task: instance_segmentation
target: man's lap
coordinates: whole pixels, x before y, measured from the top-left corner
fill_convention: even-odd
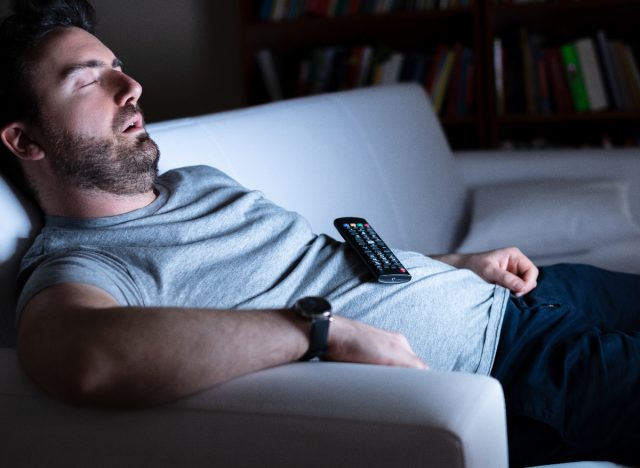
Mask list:
[[[640,276],[614,273],[583,265],[557,265],[541,268],[538,287],[522,298],[512,297],[506,312],[492,375],[502,382],[505,392],[509,422],[510,449],[513,465],[566,461],[574,458],[609,459],[622,462],[637,461],[640,451],[634,448],[640,440],[640,398],[636,395],[640,384]]]

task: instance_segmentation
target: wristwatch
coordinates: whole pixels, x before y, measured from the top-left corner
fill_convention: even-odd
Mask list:
[[[316,296],[308,296],[300,299],[294,304],[294,309],[300,317],[311,323],[309,348],[301,360],[317,360],[327,353],[328,341],[329,326],[332,319],[332,308],[330,303],[326,299]]]

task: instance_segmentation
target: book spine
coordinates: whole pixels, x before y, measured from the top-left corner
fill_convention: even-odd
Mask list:
[[[460,100],[463,95],[464,89],[464,48],[459,43],[454,46],[454,62],[450,80],[449,91],[446,100],[446,115],[451,116],[455,116],[460,115]]]
[[[448,50],[445,55],[444,62],[436,78],[436,81],[434,89],[433,102],[436,113],[440,113],[442,109],[450,78],[455,58],[455,52],[452,50]]]
[[[625,85],[628,91],[629,97],[629,109],[637,109],[639,102],[637,98],[637,94],[636,85],[634,77],[632,65],[629,54],[627,52],[627,45],[619,41],[618,45],[619,49],[618,53],[619,53]]]
[[[496,110],[498,115],[503,115],[506,113],[505,90],[504,86],[505,82],[504,71],[504,52],[501,38],[495,36],[493,44],[494,79],[496,98]]]
[[[556,112],[561,114],[573,112],[573,107],[572,100],[566,77],[564,73],[562,58],[559,49],[555,48],[548,48],[545,52],[545,62],[547,70],[552,94]]]
[[[547,69],[545,65],[545,54],[543,50],[537,49],[534,56],[536,74],[537,92],[537,110],[542,113],[551,113],[551,99],[549,85],[549,79]]]
[[[628,44],[624,44],[624,50],[626,53],[628,67],[629,73],[629,80],[631,84],[633,96],[634,96],[634,106],[636,110],[640,108],[640,70],[636,59],[631,48]]]
[[[525,87],[526,109],[529,114],[535,113],[537,109],[536,102],[536,85],[534,65],[534,61],[529,38],[528,32],[526,28],[520,28],[520,51],[522,58],[524,83]]]
[[[570,43],[564,45],[560,48],[567,80],[573,101],[574,109],[579,112],[585,111],[589,110],[589,103],[578,55],[575,44]]]
[[[613,68],[619,83],[622,97],[622,105],[621,110],[629,111],[633,109],[633,101],[632,92],[626,77],[625,61],[622,42],[618,40],[610,40],[609,43],[612,56]]]
[[[602,29],[596,32],[596,38],[599,54],[606,78],[605,81],[607,85],[612,106],[616,109],[620,110],[624,109],[624,104],[621,87],[616,71],[610,44],[605,33]]]
[[[601,72],[599,63],[596,56],[594,42],[591,38],[583,38],[576,41],[575,43],[582,71],[582,75],[584,80],[589,102],[590,110],[595,111],[606,110],[609,106],[607,100]]]
[[[436,48],[432,62],[426,77],[425,88],[433,99],[435,92],[436,81],[438,77],[438,75],[444,64],[447,56],[448,48],[445,44],[438,44]]]
[[[257,54],[257,59],[269,97],[273,101],[281,100],[283,97],[282,89],[271,51],[267,49],[262,49]]]
[[[403,53],[393,52],[387,60],[382,66],[382,72],[380,82],[380,84],[390,84],[397,83],[399,80],[400,73],[405,57]]]
[[[469,50],[469,59],[466,74],[465,93],[464,114],[467,114],[473,111],[475,107],[476,91],[476,70],[475,55],[473,51]]]

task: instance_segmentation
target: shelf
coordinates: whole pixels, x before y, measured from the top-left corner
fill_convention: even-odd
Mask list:
[[[638,8],[640,4],[637,0],[583,0],[581,1],[561,1],[550,3],[500,5],[489,7],[487,13],[488,18],[494,31],[502,29],[516,23],[526,23],[534,30],[544,31],[558,36],[584,34],[591,30],[603,28],[610,28],[614,34],[619,28],[628,33],[637,31]]]
[[[453,148],[498,147],[504,139],[545,140],[566,144],[593,144],[600,138],[621,145],[640,138],[640,105],[630,105],[629,93],[612,101],[609,81],[606,92],[611,108],[637,110],[586,112],[513,114],[525,110],[573,109],[576,104],[572,101],[567,105],[566,92],[558,83],[557,60],[554,64],[554,82],[541,67],[551,67],[540,51],[555,49],[583,38],[594,38],[598,31],[615,45],[616,53],[629,54],[619,48],[620,43],[640,61],[640,38],[637,21],[640,16],[640,0],[559,0],[541,3],[495,5],[493,0],[475,0],[471,6],[439,10],[328,17],[309,17],[258,22],[256,1],[242,0],[244,11],[243,35],[248,104],[263,102],[274,96],[273,87],[267,89],[268,75],[262,53],[260,67],[256,62],[257,53],[267,48],[271,55],[272,69],[278,69],[284,97],[298,96],[290,90],[302,93],[334,90],[331,86],[323,88],[298,87],[309,66],[316,73],[322,63],[332,63],[334,52],[342,61],[348,52],[357,49],[374,49],[376,67],[384,67],[385,56],[403,60],[411,58],[410,66],[425,58],[425,67],[445,63],[435,59],[436,51],[446,47],[452,49],[459,44],[473,54],[473,73],[464,92],[472,91],[471,105],[454,117],[447,107],[450,85],[443,101],[442,87],[430,85],[430,89],[439,89],[440,120]],[[503,40],[505,64],[516,67],[502,78],[514,84],[504,94],[510,103],[509,114],[501,115],[497,110],[493,57],[493,41],[497,36]],[[432,84],[421,74],[426,68],[419,68],[415,81]],[[538,77],[547,75],[547,88],[537,88]],[[528,42],[532,56],[522,55]],[[348,60],[351,68],[360,55]],[[380,82],[359,80],[358,85]],[[395,76],[412,76],[404,70]],[[621,59],[617,57],[619,77]],[[321,58],[328,49],[328,59]],[[344,64],[337,68],[344,74]],[[457,93],[463,81],[458,81]]]
[[[384,41],[393,44],[410,44],[414,47],[420,49],[416,44],[416,38],[438,37],[445,41],[447,36],[458,39],[460,36],[456,30],[455,36],[446,28],[453,20],[461,27],[467,26],[468,32],[465,36],[468,42],[472,40],[472,28],[473,16],[470,8],[456,8],[454,9],[430,12],[408,13],[401,12],[381,15],[352,16],[325,18],[304,18],[297,20],[286,20],[263,22],[252,22],[246,26],[246,39],[251,46],[260,47],[267,45],[286,48],[291,47],[302,48],[312,46],[344,43]]]
[[[640,112],[615,112],[588,112],[582,113],[560,114],[508,115],[498,117],[498,122],[503,125],[512,125],[551,124],[573,123],[580,122],[618,122],[622,121],[635,122],[640,122]]]

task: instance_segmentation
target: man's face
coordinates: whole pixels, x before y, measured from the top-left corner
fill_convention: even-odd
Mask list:
[[[36,64],[33,68],[33,87],[40,106],[39,144],[44,148],[49,167],[66,182],[83,189],[98,190],[120,195],[137,194],[151,190],[157,173],[158,148],[145,131],[138,103],[142,90],[139,84],[122,72],[121,64],[111,51],[94,36],[78,28],[69,28],[51,33],[37,52]]]

